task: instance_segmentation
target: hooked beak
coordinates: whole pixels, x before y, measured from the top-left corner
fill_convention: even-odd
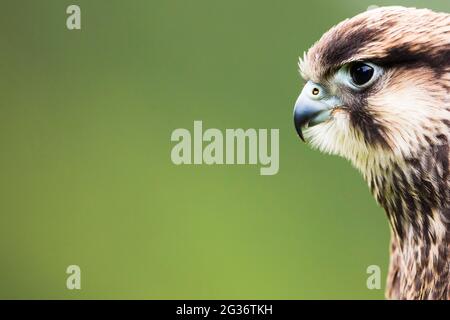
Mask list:
[[[294,111],[294,122],[296,130],[300,138],[305,142],[302,130],[317,125],[330,119],[331,115],[331,111],[335,105],[335,103],[336,98],[330,98],[326,96],[323,88],[319,85],[309,80],[303,89],[295,104]]]

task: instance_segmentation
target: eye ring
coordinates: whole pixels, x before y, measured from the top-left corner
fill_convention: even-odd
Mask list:
[[[341,67],[335,75],[335,79],[337,82],[345,85],[356,91],[360,91],[369,87],[375,83],[384,72],[383,68],[373,63],[365,61],[356,61],[345,65]]]

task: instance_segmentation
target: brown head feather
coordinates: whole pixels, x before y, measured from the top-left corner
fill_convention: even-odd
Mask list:
[[[416,62],[428,65],[435,69],[442,70],[443,65],[450,66],[450,15],[445,13],[437,13],[427,9],[415,9],[399,7],[384,7],[364,12],[340,23],[325,33],[319,41],[308,51],[300,65],[300,70],[305,78],[318,82],[341,66],[352,61],[367,60],[383,64],[392,65]]]
[[[300,60],[300,71],[305,80],[320,84],[327,92],[339,98],[342,105],[333,110],[332,117],[327,121],[306,129],[305,136],[312,145],[326,152],[337,154],[349,159],[361,171],[377,201],[386,211],[391,225],[392,233],[391,263],[389,272],[387,293],[389,298],[416,299],[450,299],[450,169],[449,165],[450,117],[450,15],[429,10],[398,7],[387,7],[368,11],[340,23],[327,32]],[[356,61],[370,62],[383,70],[382,74],[371,87],[356,91],[338,79],[339,69]]]

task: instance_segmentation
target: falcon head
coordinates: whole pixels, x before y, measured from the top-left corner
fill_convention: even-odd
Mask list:
[[[324,34],[321,39],[310,48],[299,61],[300,73],[306,83],[295,104],[294,119],[296,129],[300,137],[321,151],[345,157],[364,173],[369,174],[382,169],[390,164],[414,157],[428,147],[440,143],[439,139],[448,134],[450,101],[449,95],[450,83],[450,15],[425,9],[397,7],[384,7],[367,11],[340,23]]]

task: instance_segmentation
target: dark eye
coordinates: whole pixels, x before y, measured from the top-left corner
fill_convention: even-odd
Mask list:
[[[372,78],[374,74],[374,68],[367,64],[361,62],[357,62],[350,67],[350,74],[353,81],[355,85],[361,86],[369,82]]]

